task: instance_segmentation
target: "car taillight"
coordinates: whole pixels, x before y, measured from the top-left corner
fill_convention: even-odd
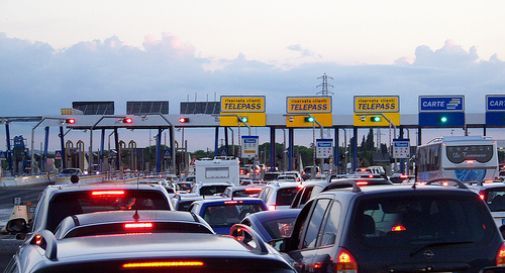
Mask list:
[[[337,256],[336,271],[338,273],[357,273],[358,271],[358,265],[355,259],[350,252],[345,249],[340,249]]]
[[[496,266],[499,267],[505,267],[505,243],[502,243],[499,249],[498,250],[496,258]]]
[[[227,205],[242,204],[243,202],[242,200],[238,201],[240,200],[231,200],[229,201],[225,201],[224,204]]]
[[[136,222],[134,223],[126,223],[123,225],[124,229],[129,230],[141,230],[152,229],[154,225],[150,222]]]
[[[38,235],[35,235],[33,242],[36,245],[41,246],[43,242],[43,238],[40,234],[36,234]]]
[[[154,268],[187,267],[201,267],[205,265],[202,261],[182,260],[180,261],[163,261],[141,262],[136,262],[126,263],[122,265],[123,270],[124,269],[128,269],[149,268]]]
[[[406,175],[402,175],[404,174],[400,175],[400,179],[406,179],[409,177]]]
[[[486,198],[486,196],[485,191],[480,191],[479,194],[479,196],[481,200],[485,200]]]
[[[406,231],[406,227],[402,225],[396,225],[392,227],[391,230],[393,232],[397,232]]]
[[[276,209],[276,205],[269,205],[268,208],[269,211],[275,211]]]
[[[125,192],[124,190],[107,190],[103,191],[93,191],[92,190],[91,195],[95,197],[114,196],[122,196],[126,193]]]
[[[261,191],[261,188],[246,188],[244,191],[248,193],[257,193]]]
[[[356,182],[356,185],[359,186],[367,186],[368,184],[368,182],[366,181],[360,181]]]

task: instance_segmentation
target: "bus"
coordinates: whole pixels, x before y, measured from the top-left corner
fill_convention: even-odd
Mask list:
[[[491,183],[499,175],[497,144],[492,138],[480,136],[451,136],[434,139],[426,144],[418,147],[416,153],[416,179],[420,182],[426,182],[440,178],[450,178],[457,179],[463,182],[472,183]]]

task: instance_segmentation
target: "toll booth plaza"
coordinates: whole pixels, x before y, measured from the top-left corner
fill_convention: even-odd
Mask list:
[[[290,96],[286,98],[286,113],[267,114],[266,96],[222,96],[220,101],[202,102],[181,102],[180,113],[169,113],[169,101],[137,101],[127,102],[126,111],[117,111],[113,101],[96,102],[82,101],[72,103],[72,108],[63,108],[60,115],[15,117],[3,116],[0,121],[5,127],[6,149],[0,153],[0,160],[7,162],[7,173],[14,174],[19,162],[34,162],[39,161],[40,171],[44,171],[44,159],[47,158],[50,127],[59,127],[58,135],[61,145],[57,152],[57,158],[66,158],[70,154],[79,152],[81,157],[89,159],[89,170],[98,165],[101,171],[104,163],[104,144],[107,137],[114,136],[113,146],[119,155],[126,147],[126,143],[120,141],[119,133],[128,133],[128,130],[151,129],[158,130],[155,136],[156,146],[156,171],[174,171],[176,162],[176,150],[185,147],[184,142],[177,148],[175,144],[174,130],[188,128],[214,128],[214,154],[218,155],[220,128],[224,129],[225,154],[230,155],[229,142],[229,132],[235,127],[248,127],[247,147],[243,147],[247,157],[257,156],[255,149],[259,141],[251,133],[252,127],[267,127],[270,131],[270,147],[274,147],[276,130],[288,129],[287,165],[289,170],[294,169],[294,145],[295,131],[301,129],[313,129],[313,143],[318,139],[325,139],[325,145],[321,144],[320,157],[327,158],[329,136],[323,136],[323,129],[333,128],[333,166],[339,166],[340,129],[352,129],[352,136],[356,140],[359,128],[389,128],[394,131],[392,138],[404,140],[404,129],[417,129],[417,144],[422,143],[422,128],[460,128],[466,131],[470,128],[483,128],[482,134],[486,135],[486,128],[505,128],[505,94],[489,95],[483,97],[486,107],[479,113],[465,113],[465,97],[461,95],[435,96],[418,96],[418,114],[400,114],[400,98],[396,96],[354,96],[354,112],[342,115],[333,114],[333,104],[331,96]],[[33,124],[30,142],[20,136],[12,137],[10,125],[18,123]],[[72,130],[85,130],[89,135],[88,141],[79,141],[76,147],[66,145],[65,136]],[[34,156],[35,131],[44,128],[44,145],[41,158]],[[352,168],[358,167],[357,154],[357,140],[351,144]],[[165,151],[161,146],[161,133],[168,130],[169,144]],[[270,166],[275,167],[276,150],[272,148],[270,152]],[[118,170],[122,168],[120,160],[116,160],[111,168]],[[100,138],[99,144],[93,143],[93,134],[98,131]],[[165,159],[171,162],[169,167],[164,167],[161,162]],[[134,149],[136,143],[128,143],[128,148]],[[403,151],[399,157],[405,157]]]

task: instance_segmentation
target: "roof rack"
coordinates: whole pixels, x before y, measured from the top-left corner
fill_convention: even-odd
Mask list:
[[[451,178],[438,178],[429,181],[424,184],[427,185],[440,184],[443,186],[447,186],[442,182],[451,182],[457,185],[457,188],[462,189],[470,189],[464,183],[457,179]],[[413,188],[415,188],[416,182],[414,182]]]
[[[48,259],[53,261],[57,260],[57,241],[54,235],[51,231],[47,230],[42,230],[33,236],[30,242],[30,244],[39,246],[40,247],[45,250],[45,255]]]
[[[327,190],[339,189],[352,188],[352,191],[355,192],[362,192],[360,188],[354,180],[345,180],[341,181],[338,181],[332,182],[323,189],[322,192],[329,191]]]
[[[250,248],[251,248],[254,253],[263,255],[269,253],[268,249],[265,243],[259,236],[255,231],[248,226],[241,224],[234,224],[230,229],[230,235],[236,239],[236,240]],[[247,243],[254,241],[254,247]]]

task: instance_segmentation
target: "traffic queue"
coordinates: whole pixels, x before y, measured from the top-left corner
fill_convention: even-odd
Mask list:
[[[336,174],[303,180],[302,174],[291,173],[264,174],[275,179],[268,181],[257,179],[221,179],[227,171],[213,163],[211,169],[203,172],[207,177],[214,175],[209,181],[199,176],[169,182],[162,177],[139,177],[134,183],[85,185],[76,184],[49,186],[43,191],[30,221],[11,219],[5,229],[17,237],[21,245],[14,255],[5,272],[198,272],[300,272],[370,273],[382,272],[502,272],[505,267],[505,246],[501,232],[504,218],[505,207],[499,207],[499,198],[505,198],[505,184],[464,183],[454,178],[441,178],[420,182],[406,179],[394,184],[381,170],[370,168],[357,169],[353,174]]]

